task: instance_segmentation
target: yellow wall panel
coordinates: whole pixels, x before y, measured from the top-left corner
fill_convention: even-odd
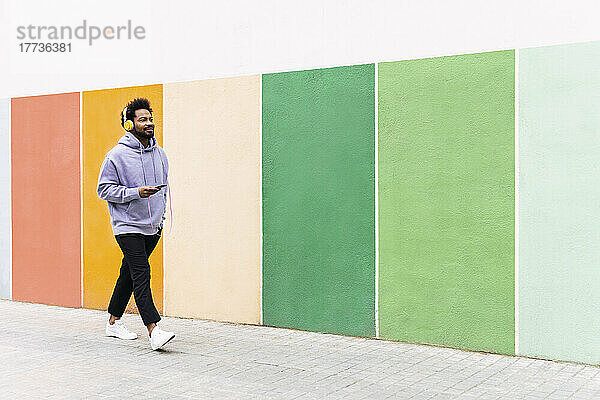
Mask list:
[[[259,324],[260,313],[260,76],[231,78],[169,84],[165,84],[165,147],[170,163],[170,180],[173,202],[173,231],[169,234],[169,220],[165,224],[165,315]]]
[[[83,171],[83,307],[106,310],[115,284],[118,277],[122,258],[122,253],[112,233],[107,204],[97,196],[96,187],[100,168],[107,152],[116,145],[121,136],[125,133],[120,124],[120,114],[127,103],[135,97],[145,97],[150,101],[156,126],[155,135],[159,146],[162,146],[163,133],[162,128],[163,105],[162,100],[163,90],[162,85],[143,86],[83,92],[82,121]],[[151,288],[156,309],[162,314],[163,304],[163,255],[162,238],[150,257],[151,275]],[[127,312],[136,312],[133,294],[127,307]]]

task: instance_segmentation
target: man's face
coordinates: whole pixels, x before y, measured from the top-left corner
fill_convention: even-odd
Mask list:
[[[151,114],[148,110],[144,109],[139,109],[135,111],[134,126],[135,131],[138,135],[148,139],[154,137],[154,127],[153,118]]]

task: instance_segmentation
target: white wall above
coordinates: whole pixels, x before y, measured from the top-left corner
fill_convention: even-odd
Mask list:
[[[529,0],[490,2],[475,0],[366,1],[362,0],[245,1],[139,0],[105,0],[101,2],[86,0],[3,0],[0,4],[0,52],[3,56],[0,65],[0,98],[210,78],[436,56],[596,40],[600,40],[600,26],[597,21],[600,3],[592,0],[551,1]],[[126,25],[130,19],[134,26],[144,26],[145,40],[99,39],[89,45],[87,40],[72,40],[72,53],[21,53],[18,26],[80,26],[84,22],[102,28]]]

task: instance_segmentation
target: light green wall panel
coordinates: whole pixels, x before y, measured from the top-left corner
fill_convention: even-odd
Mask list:
[[[514,174],[514,50],[488,53],[384,63],[379,64],[379,274],[380,334],[381,338],[446,345],[460,348],[514,354]]]

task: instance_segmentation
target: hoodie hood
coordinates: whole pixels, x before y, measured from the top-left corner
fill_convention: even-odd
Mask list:
[[[153,151],[157,144],[156,138],[154,136],[149,139],[149,146],[144,148],[139,140],[132,133],[128,132],[122,136],[118,142],[118,143],[139,151],[145,152],[148,151]]]

